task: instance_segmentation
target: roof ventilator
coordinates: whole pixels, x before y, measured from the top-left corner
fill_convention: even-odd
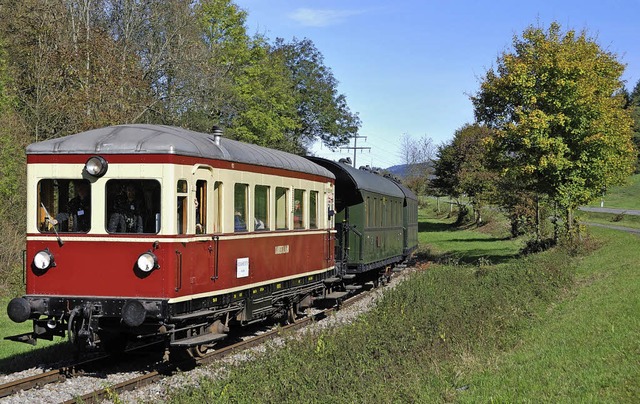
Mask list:
[[[213,138],[214,142],[217,146],[220,146],[220,142],[223,135],[221,128],[216,125],[214,125],[212,129]]]

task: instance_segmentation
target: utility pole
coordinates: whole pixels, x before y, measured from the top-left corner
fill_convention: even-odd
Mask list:
[[[372,148],[370,147],[357,147],[357,139],[365,139],[366,142],[367,137],[365,136],[354,135],[353,137],[354,141],[354,146],[346,146],[339,148],[342,150],[347,149],[351,150],[350,149],[354,150],[353,165],[353,167],[357,168],[356,163],[356,154],[357,150],[369,150]]]

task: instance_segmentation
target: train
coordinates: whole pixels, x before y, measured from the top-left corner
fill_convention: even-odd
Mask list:
[[[27,293],[8,302],[7,315],[16,323],[31,321],[34,331],[5,338],[35,345],[38,339],[67,338],[81,350],[123,351],[132,341],[163,340],[166,353],[178,348],[198,357],[227,337],[231,329],[267,319],[294,321],[316,304],[337,304],[357,290],[386,281],[394,268],[408,259],[417,247],[417,197],[397,180],[367,168],[355,168],[348,162],[296,155],[226,138],[217,126],[208,134],[171,126],[144,124],[130,124],[105,127],[31,144],[27,148],[27,224],[23,272]]]

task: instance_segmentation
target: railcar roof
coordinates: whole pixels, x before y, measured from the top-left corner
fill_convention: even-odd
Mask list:
[[[405,195],[395,182],[381,175],[373,173],[367,170],[357,169],[347,164],[317,157],[306,157],[310,160],[328,169],[335,174],[337,182],[347,181],[354,188],[360,190],[364,190],[394,197],[404,198]]]
[[[418,199],[414,192],[404,185],[395,181],[394,180],[395,185],[399,187],[404,194],[407,199],[415,200],[417,201]]]
[[[336,178],[330,171],[302,157],[284,152],[221,137],[219,146],[215,143],[213,135],[171,126],[142,124],[128,124],[95,129],[64,137],[33,143],[27,147],[27,154],[170,154],[223,160],[277,168],[317,175],[330,178]]]

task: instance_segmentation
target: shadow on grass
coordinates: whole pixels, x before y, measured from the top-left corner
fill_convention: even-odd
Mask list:
[[[510,240],[510,237],[492,237],[490,238],[468,238],[450,239],[447,241],[454,242],[490,242],[505,241]]]
[[[520,256],[519,251],[515,252],[510,247],[500,248],[489,248],[492,243],[509,241],[511,239],[508,235],[507,236],[491,237],[452,238],[447,240],[448,242],[459,243],[475,243],[486,244],[488,248],[476,248],[467,250],[457,251],[438,252],[430,250],[428,246],[422,249],[418,254],[419,259],[445,264],[465,264],[470,265],[489,264],[500,264],[511,260]],[[418,228],[419,232],[431,233],[442,232],[449,232],[471,230],[469,227],[461,228],[452,223],[448,223],[420,221]]]
[[[6,374],[20,371],[36,367],[44,369],[51,369],[61,362],[74,361],[77,350],[71,343],[61,343],[39,349],[35,349],[27,352],[16,354],[0,359],[0,374]]]
[[[421,221],[418,224],[418,232],[436,232],[449,231],[453,231],[457,230],[454,224],[450,223],[437,223]]]

